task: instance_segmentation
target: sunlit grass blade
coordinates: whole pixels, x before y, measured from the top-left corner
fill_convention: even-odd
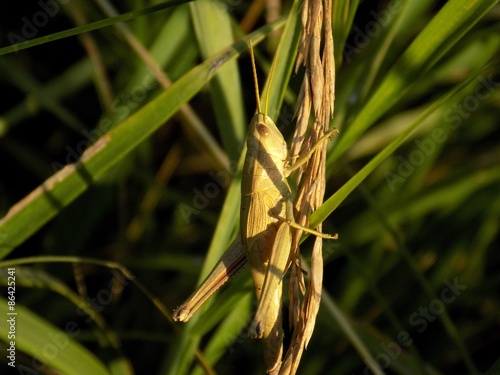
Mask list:
[[[246,132],[246,122],[244,110],[242,89],[236,61],[232,61],[223,66],[209,83],[211,99],[216,117],[220,135],[222,139],[222,143],[230,159],[234,161],[239,158],[241,148]],[[229,12],[217,2],[212,0],[201,0],[190,4],[193,24],[200,49],[204,58],[211,56],[232,43],[233,39]]]
[[[295,62],[296,52],[300,38],[300,33],[301,27],[299,13],[300,5],[300,1],[295,1],[286,20],[286,23],[281,37],[279,43],[275,58],[276,62],[274,74],[271,81],[268,75],[265,86],[262,90],[261,101],[263,105],[267,105],[267,115],[274,120],[279,127],[279,116],[281,107],[288,85]],[[291,122],[291,116],[284,116],[282,121]],[[271,89],[268,91],[268,85],[271,85]]]
[[[395,139],[374,157],[346,183],[334,194],[318,209],[311,215],[311,226],[314,227],[319,223],[325,220],[327,216],[333,212],[355,188],[387,158],[393,154],[402,144],[404,144],[411,135],[425,119],[441,106],[449,104],[453,97],[477,79],[486,69],[481,69],[459,85],[455,87],[440,98],[436,100],[409,126]]]
[[[338,141],[328,157],[328,165],[342,155],[352,144],[392,106],[399,101],[410,88],[459,40],[468,31],[480,20],[485,13],[499,1],[483,0],[457,0],[446,3],[438,13],[420,34],[416,38],[387,74],[383,81],[357,115],[352,124],[341,133]]]
[[[316,223],[322,222],[356,187],[388,157],[393,154],[398,147],[402,145],[421,123],[421,122],[435,110],[441,106],[448,103],[455,95],[475,81],[485,70],[481,69],[461,84],[451,90],[441,98],[437,100],[410,126],[397,138],[389,144],[373,158],[354,176],[333,195],[317,210],[311,216],[311,224],[313,228]],[[459,336],[455,326],[450,319],[449,314],[445,311],[440,317],[450,337],[455,343],[458,349],[461,353],[470,371],[473,373],[477,372]],[[418,270],[408,251],[402,242],[398,241],[403,255],[410,266],[419,282],[429,298],[433,299],[433,292],[430,285],[422,274]]]
[[[13,316],[17,322],[16,327],[16,349],[24,352],[36,358],[43,363],[67,375],[93,374],[100,375],[109,375],[110,373],[106,366],[87,349],[78,343],[75,339],[81,331],[76,322],[71,326],[71,330],[66,332],[62,331],[22,306],[17,304],[15,308],[16,316]],[[0,297],[0,312],[5,318],[10,313],[6,299]],[[7,338],[9,325],[3,323],[0,327],[0,333],[3,338]],[[76,362],[80,366],[74,366]]]
[[[230,306],[224,319],[211,336],[210,340],[204,349],[204,355],[214,361],[218,361],[229,349],[229,352],[236,349],[239,343],[243,341],[246,335],[244,329],[247,325],[247,321],[244,317],[248,316],[248,315],[251,310],[253,294],[247,293],[235,302],[235,303]],[[196,367],[192,374],[195,375],[200,375],[204,374],[200,367]]]
[[[247,49],[248,37],[235,43],[187,73],[167,90],[102,137],[92,146],[84,152],[79,162],[66,166],[37,188],[29,195],[15,205],[0,222],[0,257],[1,259],[58,213],[61,208],[69,204],[92,184],[99,180],[108,169],[130,152],[177,111],[182,104],[186,102],[202,88],[212,77],[219,67]],[[274,28],[279,27],[283,21],[279,21],[272,26],[266,26],[250,35],[255,40],[259,40],[268,32]]]
[[[120,370],[119,373],[126,374],[133,373],[130,365],[120,352],[121,348],[121,344],[115,333],[110,330],[101,314],[95,310],[82,298],[72,290],[65,283],[53,276],[41,270],[22,266],[24,267],[15,267],[16,273],[16,286],[23,288],[34,288],[54,291],[72,303],[75,309],[84,313],[89,317],[92,317],[92,321],[101,329],[102,335],[99,339],[104,339],[106,344],[115,350],[116,356],[112,366]],[[0,275],[2,275],[2,281],[7,280],[7,268],[0,268]],[[26,265],[31,262],[26,258]],[[43,262],[43,256],[38,259]],[[19,263],[24,262],[20,258]],[[116,370],[111,373],[116,373]],[[47,259],[47,262],[51,261]]]
[[[129,20],[165,9],[189,2],[191,0],[171,0],[142,9],[129,12],[112,18],[108,18],[85,25],[76,27],[49,35],[29,40],[25,40],[22,36],[10,34],[9,40],[12,45],[7,47],[0,48],[0,56],[6,54],[19,51],[25,49],[69,37],[78,35]]]
[[[198,284],[202,281],[225,250],[234,235],[235,227],[235,223],[238,217],[240,196],[240,179],[236,176],[238,178],[233,178],[227,192],[221,214],[205,259],[204,264],[199,277]],[[195,352],[198,347],[201,337],[200,335],[191,333],[192,328],[201,317],[203,313],[214,301],[208,300],[202,310],[196,314],[185,324],[182,336],[180,339],[180,344],[170,349],[167,359],[164,365],[165,371],[171,374],[179,374],[186,373],[193,360]],[[213,364],[217,358],[208,358]]]

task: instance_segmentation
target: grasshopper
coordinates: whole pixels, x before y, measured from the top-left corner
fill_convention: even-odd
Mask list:
[[[286,178],[306,162],[321,143],[329,138],[336,130],[331,131],[321,138],[311,150],[297,160],[293,166],[288,166],[288,148],[283,136],[272,120],[261,108],[252,43],[250,49],[256,91],[257,111],[250,122],[247,137],[247,149],[242,176],[241,189],[240,236],[232,243],[209,275],[195,292],[173,313],[174,321],[187,321],[217,289],[221,286],[248,261],[253,279],[258,305],[249,329],[249,337],[263,340],[265,365],[268,372],[274,373],[280,369],[283,346],[283,338],[281,306],[282,292],[282,280],[288,266],[292,240],[291,228],[297,228],[326,239],[334,239],[338,237],[321,233],[297,224],[294,220],[292,192]],[[270,75],[271,80],[275,65],[273,64]]]

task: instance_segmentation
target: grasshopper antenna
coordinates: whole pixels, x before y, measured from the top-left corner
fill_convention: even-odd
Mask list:
[[[249,42],[250,46],[250,53],[252,65],[254,80],[254,86],[255,90],[256,98],[258,113],[262,113],[261,111],[260,96],[257,77],[255,60],[253,50],[253,46],[251,38]]]
[[[250,52],[252,64],[254,79],[255,93],[256,91],[257,108],[259,113],[262,113],[259,92],[255,60],[252,41],[249,41],[250,47]],[[268,105],[270,93],[271,86],[276,66],[277,59],[273,59],[271,70],[269,76],[269,81],[265,97],[265,110],[264,114],[267,118],[268,110]],[[279,46],[277,51],[279,51]]]

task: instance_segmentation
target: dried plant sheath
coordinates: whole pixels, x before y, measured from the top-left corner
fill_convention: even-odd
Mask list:
[[[301,65],[305,65],[306,70],[296,110],[298,120],[291,157],[310,148],[328,128],[334,111],[335,79],[334,47],[332,29],[332,0],[305,0],[302,10],[303,31],[296,61],[296,72]],[[323,272],[322,241],[316,241],[311,256],[310,276],[305,293],[303,292],[304,279],[301,269],[307,266],[300,263],[301,258],[299,249],[300,231],[296,231],[292,239],[292,267],[289,297],[290,324],[293,328],[293,335],[279,374],[284,375],[296,375],[302,354],[312,335],[321,299]],[[322,204],[325,191],[326,144],[312,156],[310,161],[297,177],[298,194],[295,203],[296,221],[307,227],[309,214]],[[314,121],[307,133],[305,129],[310,121],[312,111]],[[317,229],[321,232],[321,224]],[[304,296],[301,301],[300,294]]]

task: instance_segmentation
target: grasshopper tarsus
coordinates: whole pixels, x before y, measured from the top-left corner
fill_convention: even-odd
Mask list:
[[[326,136],[330,139],[332,139],[334,133],[337,134],[339,134],[339,130],[336,128],[334,128],[330,130],[324,135]]]
[[[332,235],[330,234],[319,232],[311,228],[304,226],[301,225],[292,220],[287,219],[280,217],[278,218],[282,220],[287,223],[290,227],[301,230],[316,236],[317,237],[325,239],[337,240],[338,239],[338,235],[337,233]]]
[[[325,239],[336,240],[338,239],[338,235],[337,233],[333,234],[334,235],[318,232],[322,234],[321,238]]]

